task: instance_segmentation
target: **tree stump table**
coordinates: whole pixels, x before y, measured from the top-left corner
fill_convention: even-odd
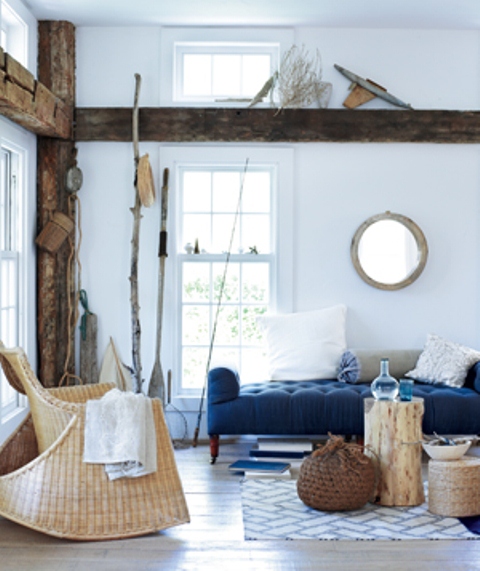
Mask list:
[[[374,495],[375,503],[387,506],[412,506],[422,504],[425,500],[422,478],[421,458],[422,454],[422,421],[424,410],[423,398],[415,398],[408,402],[376,400],[368,398],[364,400],[365,423],[365,452],[372,457],[378,468],[377,483]]]

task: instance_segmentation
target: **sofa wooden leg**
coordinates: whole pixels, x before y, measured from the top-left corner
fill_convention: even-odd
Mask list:
[[[211,459],[210,463],[213,464],[215,463],[217,458],[219,454],[219,435],[210,435],[210,449]]]

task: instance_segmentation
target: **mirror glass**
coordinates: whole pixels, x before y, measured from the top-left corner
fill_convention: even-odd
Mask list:
[[[363,223],[356,232],[352,242],[352,260],[357,271],[364,281],[375,287],[382,289],[399,289],[408,285],[418,278],[424,268],[428,252],[425,238],[419,227],[410,219],[401,215],[388,212],[371,217]]]

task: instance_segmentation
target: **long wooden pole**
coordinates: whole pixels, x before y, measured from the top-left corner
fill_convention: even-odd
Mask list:
[[[141,342],[140,308],[139,301],[138,278],[139,247],[140,235],[141,207],[140,195],[138,189],[139,140],[138,117],[138,108],[141,83],[141,76],[135,73],[135,90],[132,123],[135,175],[134,179],[135,197],[135,201],[134,206],[131,210],[134,218],[132,239],[131,242],[131,262],[130,285],[131,293],[130,297],[131,307],[132,347],[133,381],[133,391],[140,394],[142,388]]]
[[[165,407],[165,384],[161,360],[161,349],[162,333],[165,277],[165,263],[167,255],[167,226],[168,204],[168,185],[169,169],[165,168],[163,172],[163,181],[161,199],[161,224],[159,244],[159,265],[158,282],[157,305],[157,324],[156,337],[155,360],[149,385],[148,394],[152,398],[157,397],[161,399]]]

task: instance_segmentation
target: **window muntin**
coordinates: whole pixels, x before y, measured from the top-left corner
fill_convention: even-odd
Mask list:
[[[174,67],[175,81],[174,100],[188,102],[225,102],[229,99],[249,100],[255,95],[274,72],[278,64],[279,44],[268,43],[188,42],[177,42],[174,49],[175,59]]]
[[[265,378],[266,364],[262,336],[255,319],[268,310],[273,300],[273,283],[275,268],[272,197],[276,169],[272,165],[251,167],[244,176],[244,165],[227,167],[180,167],[178,171],[180,186],[180,251],[177,256],[179,261],[180,317],[179,329],[181,392],[185,394],[197,394],[203,385],[208,359],[210,343],[214,329],[215,333],[211,365],[220,364],[232,366],[251,380]],[[183,246],[197,242],[201,255],[182,253]],[[237,208],[238,212],[229,265],[226,267],[226,254],[231,240]],[[219,309],[218,303],[226,268],[226,277]],[[243,186],[240,204],[239,199],[243,179]]]

